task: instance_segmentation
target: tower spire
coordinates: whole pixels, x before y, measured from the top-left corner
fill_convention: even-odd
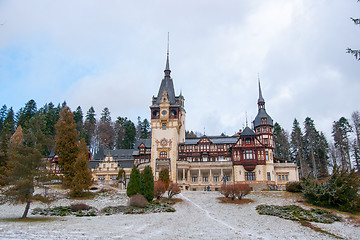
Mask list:
[[[265,108],[265,101],[262,95],[261,87],[260,82],[259,74],[258,73],[258,78],[259,92],[258,107],[259,109],[264,108]]]
[[[170,73],[171,71],[169,65],[169,33],[168,31],[168,36],[167,47],[167,51],[166,66],[164,72],[165,73],[165,77],[170,77]]]

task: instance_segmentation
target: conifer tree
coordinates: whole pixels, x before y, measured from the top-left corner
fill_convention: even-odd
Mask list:
[[[277,123],[275,123],[274,128],[274,142],[275,146],[274,153],[275,157],[276,157],[282,160],[290,161],[290,149],[289,138],[287,132]]]
[[[150,166],[146,166],[144,170],[141,174],[141,193],[149,202],[153,200],[154,196],[154,178],[151,167]]]
[[[352,169],[351,168],[350,153],[350,143],[348,134],[352,131],[352,129],[348,121],[345,117],[341,117],[338,121],[334,121],[332,135],[333,135],[335,148],[339,151],[341,159],[341,164],[343,169],[348,170]]]
[[[32,99],[26,103],[24,108],[21,108],[18,112],[16,117],[17,119],[17,126],[22,126],[22,128],[26,129],[29,121],[36,113],[37,111],[36,102]]]
[[[354,156],[357,172],[360,173],[360,113],[359,111],[355,111],[352,115],[352,119],[353,127],[355,135],[355,140],[353,141],[352,148],[353,158]]]
[[[71,187],[70,185],[71,191],[71,195],[74,196],[82,196],[84,195],[84,191],[88,191],[93,182],[92,177],[92,175],[90,169],[88,168],[89,152],[87,148],[86,143],[84,139],[81,139],[79,147],[79,153],[75,163],[74,166],[76,170],[74,178],[72,180]]]
[[[97,134],[99,141],[99,146],[102,145],[107,149],[113,149],[115,140],[115,131],[114,131],[109,109],[106,106],[101,114],[101,117],[97,127]]]
[[[74,114],[74,121],[76,125],[76,128],[79,134],[79,137],[80,139],[84,137],[83,122],[83,114],[82,110],[80,106],[78,106],[76,110],[73,114]]]
[[[94,108],[91,106],[89,110],[87,112],[85,122],[84,124],[85,140],[88,146],[90,146],[94,147],[93,144],[93,139],[95,134],[96,124],[96,116]]]
[[[18,127],[17,136],[12,138],[12,142],[9,145],[9,164],[12,166],[6,172],[8,187],[4,192],[4,196],[6,200],[15,203],[26,203],[26,205],[22,218],[26,218],[30,207],[31,201],[35,199],[34,192],[35,186],[43,186],[43,182],[47,179],[48,173],[45,166],[46,162],[42,161],[42,156],[37,147],[36,140],[30,138],[22,132],[21,127]],[[44,200],[44,198],[40,198],[40,200]]]
[[[165,185],[167,190],[167,187],[168,189],[170,183],[169,170],[168,168],[162,168],[159,173],[159,181],[162,181]]]
[[[78,155],[78,145],[77,147],[78,140],[78,136],[75,125],[74,121],[74,117],[69,107],[65,107],[59,115],[59,120],[55,126],[56,130],[56,140],[55,151],[59,158],[59,164],[61,168],[62,173],[64,174],[63,179],[63,185],[69,187],[75,175],[74,163]]]
[[[140,195],[141,191],[141,184],[140,173],[136,166],[133,166],[130,176],[129,182],[127,188],[127,196],[129,196],[130,197],[139,193]]]
[[[296,164],[300,167],[301,175],[306,178],[309,174],[309,168],[307,162],[305,161],[304,142],[302,131],[300,127],[300,125],[296,118],[294,119],[292,131],[291,136],[291,141],[290,143],[292,151],[292,155],[293,159],[298,163]]]

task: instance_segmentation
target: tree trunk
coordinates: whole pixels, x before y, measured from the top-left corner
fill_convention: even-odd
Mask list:
[[[30,199],[27,199],[27,201],[24,213],[23,214],[22,218],[26,218],[30,207],[31,201]]]

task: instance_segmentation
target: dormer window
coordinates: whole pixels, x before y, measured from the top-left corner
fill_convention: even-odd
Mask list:
[[[250,145],[251,143],[251,139],[250,138],[246,138],[245,143],[247,144],[245,145]]]
[[[262,124],[264,125],[267,124],[267,119],[265,118],[260,119],[262,120]]]

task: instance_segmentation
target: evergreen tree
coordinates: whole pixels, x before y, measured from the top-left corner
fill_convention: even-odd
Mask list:
[[[99,141],[99,146],[102,145],[107,149],[113,149],[115,140],[115,132],[113,128],[109,108],[105,107],[102,112],[100,120],[97,127],[97,133]]]
[[[310,171],[309,172],[309,167],[307,161],[305,160],[304,143],[303,135],[299,122],[295,119],[294,119],[292,131],[291,136],[291,142],[290,142],[292,154],[292,158],[296,161],[298,166],[300,167],[301,175],[301,176],[306,177],[309,175]]]
[[[56,138],[55,151],[59,158],[59,164],[61,168],[62,173],[64,174],[63,179],[63,184],[68,187],[71,183],[75,175],[74,163],[78,155],[78,148],[77,144],[78,140],[78,136],[75,125],[74,120],[74,116],[69,107],[65,107],[61,112],[59,116],[59,120],[55,126],[56,130]]]
[[[319,145],[318,143],[317,150],[317,156],[319,160],[320,172],[320,178],[324,178],[328,176],[328,162],[329,156],[328,158],[329,146],[325,136],[323,132],[320,132]]]
[[[149,121],[145,118],[142,122],[140,117],[139,115],[138,119],[138,123],[136,128],[137,132],[137,139],[150,139],[151,135],[151,130]]]
[[[154,196],[154,178],[151,167],[150,166],[146,166],[144,170],[141,174],[141,190],[140,188],[141,193],[149,202],[153,200]]]
[[[318,132],[315,127],[314,121],[309,117],[307,117],[304,123],[305,133],[304,137],[306,158],[307,159],[311,160],[308,162],[313,176],[316,179],[318,179],[320,172],[320,164],[316,154],[317,151],[319,146],[319,142],[320,136]]]
[[[159,173],[159,181],[161,181],[165,184],[166,188],[167,189],[170,183],[169,169],[167,168],[162,168]]]
[[[288,133],[277,123],[275,123],[274,128],[274,142],[275,146],[274,153],[275,157],[280,159],[283,160],[289,161],[291,160],[290,155],[290,147]]]
[[[76,128],[79,134],[79,137],[80,139],[84,137],[83,124],[83,114],[82,110],[80,106],[78,106],[76,110],[73,114],[74,114],[74,121],[76,125]]]
[[[334,121],[333,125],[332,136],[333,134],[335,148],[339,151],[341,159],[340,158],[342,168],[346,170],[350,170],[351,168],[350,153],[350,143],[348,134],[352,131],[352,129],[348,121],[345,117],[341,117],[338,121]]]
[[[87,112],[85,121],[84,126],[85,137],[84,137],[86,142],[88,146],[93,146],[93,139],[95,134],[96,124],[96,116],[94,108],[91,106],[89,110]]]
[[[4,123],[7,113],[7,106],[5,105],[4,104],[0,110],[0,133],[1,133]]]
[[[16,126],[22,126],[22,128],[26,129],[29,121],[36,113],[37,111],[36,102],[33,100],[31,100],[26,103],[24,108],[21,108],[17,114],[16,113],[17,122]]]
[[[134,166],[131,172],[129,182],[127,188],[127,196],[130,197],[134,195],[142,193],[141,192],[141,182],[140,173],[138,169]]]
[[[117,148],[128,149],[133,149],[135,144],[136,136],[136,129],[134,123],[130,120],[125,117],[126,118],[120,117],[118,117],[115,124],[116,126],[116,146]]]
[[[76,170],[76,172],[71,184],[70,189],[71,187],[71,195],[74,196],[83,196],[84,194],[84,190],[88,191],[93,182],[92,177],[92,175],[90,169],[88,168],[89,152],[87,148],[86,143],[84,139],[81,139],[79,147],[79,153],[74,166]]]
[[[13,134],[15,132],[15,128],[14,113],[11,107],[7,112],[3,123],[3,127],[2,130],[0,134],[0,167],[7,167],[8,155],[8,147],[10,138]]]
[[[42,156],[36,147],[36,142],[33,142],[33,139],[22,133],[20,125],[19,127],[18,136],[13,138],[13,142],[10,143],[9,154],[11,168],[6,171],[7,181],[10,186],[4,192],[4,197],[9,201],[16,203],[26,203],[26,205],[22,218],[26,218],[30,207],[31,201],[35,199],[34,192],[35,186],[43,186],[43,182],[47,179],[48,173],[45,166],[46,162],[42,161]]]
[[[45,104],[39,111],[44,117],[45,121],[45,134],[54,137],[56,133],[55,126],[59,118],[60,109],[54,106],[54,105],[51,101],[49,104]]]

